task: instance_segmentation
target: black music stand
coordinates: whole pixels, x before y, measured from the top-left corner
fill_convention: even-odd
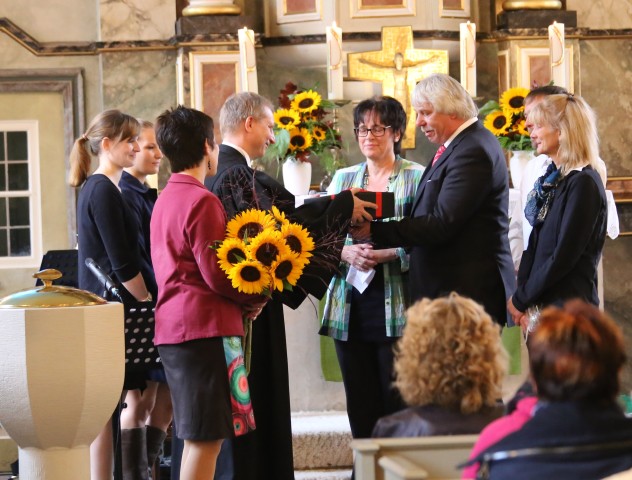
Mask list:
[[[67,250],[50,250],[44,255],[40,266],[40,270],[49,269],[55,269],[60,271],[63,275],[62,277],[53,281],[53,285],[59,285],[78,288],[78,250],[73,249]],[[44,283],[38,279],[35,286],[40,286]]]

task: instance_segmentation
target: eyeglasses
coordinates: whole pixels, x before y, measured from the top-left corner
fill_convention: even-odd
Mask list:
[[[354,129],[355,134],[359,137],[367,137],[370,131],[375,137],[379,137],[384,135],[387,129],[392,127],[387,125],[386,127],[380,126],[373,126],[372,128],[360,127]]]

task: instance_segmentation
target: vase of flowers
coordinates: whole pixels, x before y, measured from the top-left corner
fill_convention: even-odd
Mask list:
[[[308,193],[311,180],[311,159],[317,157],[327,171],[331,160],[339,158],[336,151],[341,148],[341,139],[339,133],[333,127],[333,121],[327,119],[328,109],[335,108],[335,104],[321,98],[320,94],[313,89],[300,89],[290,81],[280,92],[279,101],[279,108],[274,112],[275,128],[275,143],[267,149],[264,160],[272,160],[283,163],[283,179],[285,187],[295,195],[303,195]]]
[[[519,187],[523,171],[527,163],[533,156],[533,148],[530,140],[529,133],[526,129],[526,122],[524,114],[524,99],[530,90],[518,87],[509,89],[502,94],[498,102],[491,100],[481,107],[479,114],[484,120],[484,126],[496,136],[502,148],[506,151],[511,153],[508,160],[513,187]]]

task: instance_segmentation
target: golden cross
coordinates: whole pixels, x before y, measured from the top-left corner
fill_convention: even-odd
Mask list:
[[[394,97],[401,102],[408,116],[405,135],[402,144],[402,149],[415,148],[415,114],[410,101],[411,95],[415,86],[420,80],[433,73],[448,73],[448,52],[444,50],[414,49],[413,36],[412,26],[403,26],[399,27],[382,27],[382,50],[348,54],[348,74],[351,79],[372,81],[382,83],[382,95]]]

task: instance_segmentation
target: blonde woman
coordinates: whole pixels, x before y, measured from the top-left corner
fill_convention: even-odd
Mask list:
[[[433,300],[423,299],[415,304],[406,311],[407,323],[403,336],[399,342],[395,363],[396,380],[395,384],[409,408],[380,419],[373,432],[373,437],[407,437],[479,433],[485,426],[503,414],[503,407],[500,402],[502,381],[506,371],[507,355],[501,344],[500,328],[478,303],[452,292],[449,296]]]

